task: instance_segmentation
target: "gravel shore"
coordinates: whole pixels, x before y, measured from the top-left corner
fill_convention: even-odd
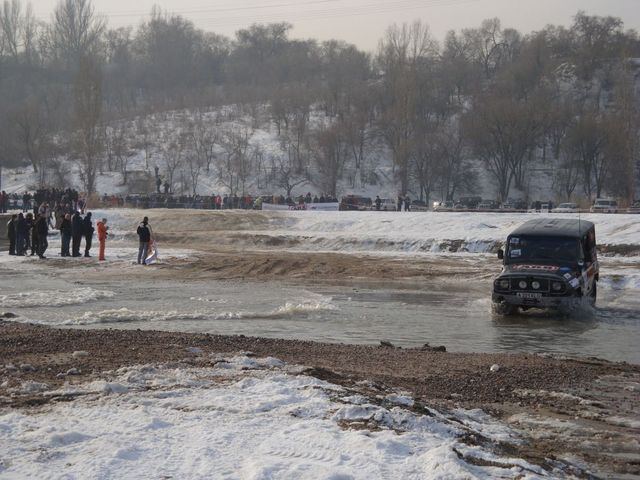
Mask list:
[[[74,378],[74,382],[84,380],[95,371],[111,370],[127,365],[184,360],[186,347],[197,347],[209,352],[226,353],[249,351],[258,356],[274,356],[287,362],[312,367],[335,383],[344,383],[368,380],[407,390],[423,399],[443,401],[454,399],[465,404],[478,405],[514,400],[514,391],[521,389],[565,390],[578,388],[593,383],[599,376],[624,372],[638,372],[638,367],[601,361],[565,360],[530,354],[481,354],[444,353],[429,349],[403,349],[386,346],[331,344],[294,340],[148,331],[93,330],[57,329],[5,321],[0,323],[0,358],[13,365],[30,364],[35,370],[21,373],[20,380],[28,379],[42,381],[54,386],[63,384],[69,378],[56,376],[72,368],[79,368],[82,373]],[[72,356],[73,351],[87,351],[90,355],[79,359]],[[498,371],[491,371],[491,365],[498,365]]]
[[[481,408],[508,423],[527,440],[518,452],[511,453],[543,465],[557,458],[578,458],[574,473],[583,478],[618,478],[622,475],[640,475],[640,450],[637,443],[638,408],[640,377],[640,366],[589,359],[562,358],[528,354],[445,353],[431,349],[403,349],[387,346],[332,344],[292,340],[151,331],[93,330],[58,329],[0,320],[0,408],[40,409],[46,403],[70,399],[16,392],[15,388],[29,381],[46,383],[51,388],[91,381],[119,367],[141,364],[178,362],[206,367],[209,356],[193,355],[193,351],[233,355],[239,352],[247,352],[260,357],[273,356],[290,363],[308,367],[303,372],[371,396],[382,391],[407,391],[426,408],[436,408],[442,411],[458,408]],[[593,437],[594,441],[584,442],[585,436]]]

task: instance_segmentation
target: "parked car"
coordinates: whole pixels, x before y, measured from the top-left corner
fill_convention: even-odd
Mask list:
[[[372,200],[370,197],[366,197],[358,195],[347,195],[342,197],[339,208],[341,210],[369,210],[372,205]]]
[[[397,205],[396,201],[393,199],[386,198],[382,198],[381,200],[380,211],[396,211]],[[372,210],[378,210],[376,209],[375,200],[370,208]]]
[[[596,199],[593,205],[590,210],[591,212],[596,213],[617,213],[618,209],[617,201],[612,199],[607,199],[599,198],[601,199]]]
[[[550,203],[548,202],[535,201],[533,202],[532,202],[530,207],[530,211],[539,212],[546,212],[550,211]]]
[[[593,223],[578,219],[537,218],[526,222],[511,233],[507,238],[504,251],[500,249],[497,257],[503,261],[503,270],[493,283],[492,301],[494,312],[503,315],[510,315],[516,313],[518,309],[545,308],[571,309],[581,305],[585,300],[591,305],[595,304],[597,293],[597,282],[599,278],[599,267],[597,258],[595,228]]]
[[[573,203],[560,203],[557,208],[551,209],[552,213],[577,213],[579,210],[577,204]]]
[[[478,210],[493,210],[498,208],[498,206],[497,202],[490,200],[484,200],[478,204]]]
[[[454,202],[452,201],[444,201],[440,202],[434,202],[433,206],[433,210],[436,211],[443,211],[450,210],[454,208]]]
[[[502,204],[501,208],[505,210],[526,210],[527,206],[526,201],[519,199],[509,199],[504,203]]]
[[[627,213],[636,214],[640,214],[640,201],[636,201],[628,208],[627,209]]]
[[[456,209],[460,204],[460,209],[477,209],[478,205],[482,202],[482,198],[478,196],[468,196],[466,197],[461,197],[456,203]]]
[[[428,207],[426,203],[426,202],[419,200],[413,200],[411,204],[411,211],[428,211]]]

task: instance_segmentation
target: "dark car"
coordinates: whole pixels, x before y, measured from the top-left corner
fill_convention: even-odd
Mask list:
[[[339,208],[341,210],[369,210],[373,203],[371,198],[357,195],[347,195],[342,197]]]
[[[636,201],[627,209],[627,213],[636,214],[640,214],[640,201]]]
[[[411,204],[411,211],[428,211],[428,206],[426,202],[419,200],[413,200]]]
[[[467,197],[461,197],[456,203],[456,208],[458,208],[457,206],[460,205],[462,209],[477,209],[478,205],[482,202],[482,198],[478,196],[469,196]]]
[[[570,309],[586,301],[591,305],[595,304],[599,271],[596,249],[595,227],[593,223],[577,219],[554,219],[542,218],[528,221],[511,233],[507,239],[505,249],[498,250],[498,258],[503,259],[503,270],[493,283],[492,301],[495,313],[506,315],[514,314],[518,309],[547,308]]]

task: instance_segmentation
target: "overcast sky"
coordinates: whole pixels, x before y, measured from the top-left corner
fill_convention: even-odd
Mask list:
[[[447,30],[478,26],[484,18],[500,17],[503,27],[512,27],[524,32],[539,30],[548,24],[569,25],[578,9],[593,15],[609,15],[622,18],[626,27],[640,30],[640,0],[208,0],[92,0],[97,12],[106,15],[110,26],[137,25],[148,16],[152,6],[157,4],[167,11],[189,18],[200,28],[229,36],[239,29],[254,23],[286,21],[294,25],[292,37],[324,40],[333,38],[347,41],[369,51],[375,50],[379,39],[390,24],[420,19],[429,24],[435,37],[442,40]],[[39,19],[48,20],[58,0],[31,0]]]

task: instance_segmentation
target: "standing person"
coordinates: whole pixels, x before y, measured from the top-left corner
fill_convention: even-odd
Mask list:
[[[85,252],[84,257],[90,257],[89,253],[92,243],[92,239],[94,232],[94,228],[92,223],[91,212],[88,212],[85,217],[82,223],[82,233],[85,239]]]
[[[43,259],[47,258],[44,255],[48,247],[48,239],[47,241],[49,224],[48,223],[48,219],[45,215],[40,215],[36,221],[35,228],[37,231],[38,244],[37,251],[39,258]]]
[[[137,229],[137,233],[139,237],[139,249],[137,261],[138,264],[146,265],[146,259],[148,252],[149,243],[151,240],[151,229],[148,223],[148,217],[145,216],[142,221],[139,225]]]
[[[83,232],[83,220],[78,211],[76,211],[72,218],[72,257],[80,257],[80,245]]]
[[[106,224],[108,219],[104,218],[103,217],[102,221],[97,222],[98,237],[99,243],[99,261],[105,261],[105,246],[109,228]]]
[[[380,211],[381,209],[381,204],[382,202],[379,196],[380,195],[377,195],[375,201],[375,205],[376,211]]]
[[[27,233],[28,235],[28,228],[26,220],[22,212],[21,211],[18,215],[16,226],[16,238],[15,253],[19,256],[23,256],[25,252],[26,238]]]
[[[31,255],[33,255],[35,251],[35,248],[32,241],[34,222],[33,215],[30,211],[26,216],[25,220],[27,225],[26,230],[25,255],[27,254],[27,250],[31,249]]]
[[[7,224],[7,237],[9,241],[9,255],[16,255],[16,250],[17,228],[17,214],[12,214],[11,218]]]
[[[36,225],[38,216],[37,213],[32,214],[30,212],[32,225],[31,230],[32,237],[31,242],[31,256],[35,255],[38,249],[38,231]]]
[[[403,199],[402,195],[398,195],[397,202],[397,211],[402,211],[403,201]]]
[[[67,257],[71,255],[69,251],[72,234],[72,230],[71,215],[67,213],[64,216],[60,225],[61,241],[61,257]]]
[[[411,201],[409,196],[407,195],[406,194],[404,201],[404,210],[406,211],[410,211]]]
[[[22,209],[24,214],[25,213],[29,210],[30,206],[30,200],[31,198],[29,193],[27,192],[29,191],[25,191],[22,198],[23,200]]]

